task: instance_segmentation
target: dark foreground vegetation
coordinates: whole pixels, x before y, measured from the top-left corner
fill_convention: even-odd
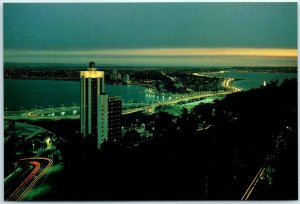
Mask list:
[[[131,131],[117,144],[105,143],[102,150],[98,151],[93,148],[92,141],[84,141],[78,132],[79,128],[79,121],[40,122],[40,125],[64,137],[67,142],[58,147],[63,151],[64,167],[60,182],[55,188],[57,193],[40,197],[40,200],[172,200],[240,200],[248,187],[261,167],[266,168],[265,172],[254,189],[249,199],[254,200],[294,200],[298,198],[297,191],[298,172],[297,165],[297,79],[285,80],[280,86],[274,82],[258,89],[228,95],[225,99],[217,101],[213,104],[201,104],[193,109],[190,113],[184,109],[180,117],[175,117],[163,112],[149,116],[144,116],[142,120],[146,123],[155,123],[155,130],[152,140],[142,141],[137,132]]]

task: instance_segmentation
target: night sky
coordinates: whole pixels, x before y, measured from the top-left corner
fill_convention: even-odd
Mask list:
[[[169,65],[218,66],[261,65],[280,66],[297,64],[297,3],[291,3],[84,3],[71,4],[61,3],[44,3],[36,4],[32,3],[20,4],[4,3],[4,62],[10,62],[85,63],[94,59],[98,64],[131,65]]]

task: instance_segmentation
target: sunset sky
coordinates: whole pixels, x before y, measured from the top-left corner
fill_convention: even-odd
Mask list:
[[[85,64],[93,59],[97,64],[124,65],[203,66],[297,66],[297,3],[90,3],[68,4],[56,3],[50,4],[46,3],[38,4],[29,3],[25,4],[5,4],[4,5],[4,62],[33,63],[81,63]]]

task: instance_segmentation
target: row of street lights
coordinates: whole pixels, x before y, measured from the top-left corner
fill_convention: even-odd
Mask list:
[[[48,108],[54,108],[54,106],[52,105],[48,105]],[[19,110],[26,110],[28,109],[23,109],[25,108],[21,106]],[[74,106],[78,105],[77,104],[73,102],[72,105]],[[38,106],[36,105],[33,107],[36,109],[38,109]],[[59,105],[62,107],[65,107],[65,105],[63,104]],[[5,107],[5,111],[8,111],[8,107]],[[43,108],[43,106],[40,106],[41,111]],[[31,109],[33,109],[32,107]]]

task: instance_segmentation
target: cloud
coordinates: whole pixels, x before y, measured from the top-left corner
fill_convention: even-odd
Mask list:
[[[79,56],[116,56],[267,56],[290,57],[297,57],[297,49],[290,49],[268,48],[154,48],[152,49],[117,49],[95,50],[69,51],[61,51],[55,50],[51,51],[27,50],[8,50],[4,53],[6,57],[7,56],[19,55],[28,56],[54,55],[61,56],[70,56],[74,55]]]
[[[89,50],[80,50],[76,51],[66,50],[58,51],[60,50],[4,50],[4,61],[7,62],[30,63],[86,63],[92,60],[102,64],[125,65],[147,65],[194,66],[276,66],[297,66],[297,49],[286,49],[264,48],[158,48],[151,49],[123,49]]]

